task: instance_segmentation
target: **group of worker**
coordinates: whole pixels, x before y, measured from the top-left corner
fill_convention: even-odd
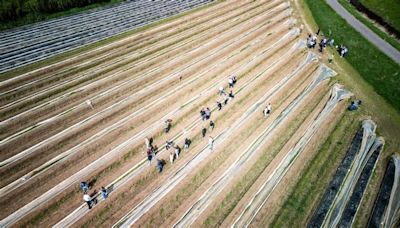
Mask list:
[[[85,181],[82,181],[80,184],[80,188],[83,192],[83,199],[85,203],[87,203],[89,209],[91,209],[95,203],[96,204],[98,202],[97,197],[97,193],[95,190],[92,195],[92,196],[88,193],[90,185]],[[100,193],[104,201],[108,196],[108,191],[105,187],[101,187]]]

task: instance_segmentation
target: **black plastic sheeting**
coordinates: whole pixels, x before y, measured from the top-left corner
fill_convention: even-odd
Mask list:
[[[383,179],[381,185],[380,189],[373,208],[371,215],[370,219],[369,217],[368,227],[371,228],[379,227],[383,218],[387,205],[388,205],[392,189],[394,183],[395,171],[395,166],[393,160],[394,159],[390,159]]]
[[[340,227],[351,227],[353,220],[358,208],[371,175],[374,169],[375,165],[380,153],[382,150],[383,146],[379,146],[372,154],[360,175],[360,177],[356,184],[352,194],[349,200],[343,213],[343,216],[339,224]]]
[[[338,192],[343,181],[347,173],[348,169],[349,169],[356,154],[360,149],[363,136],[363,128],[361,127],[358,131],[354,137],[350,146],[344,158],[338,168],[335,174],[323,196],[317,208],[309,222],[307,227],[312,228],[317,227],[321,227],[322,224],[335,197]]]

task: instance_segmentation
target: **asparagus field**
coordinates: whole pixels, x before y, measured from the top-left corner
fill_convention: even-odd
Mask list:
[[[288,0],[220,1],[104,45],[86,50],[58,62],[0,81],[0,206],[0,227],[32,226],[37,227],[141,227],[197,227],[201,226],[260,227],[269,226],[288,196],[324,143],[344,117],[353,94],[335,80],[337,73],[326,63],[318,52],[307,48],[305,40],[307,33]],[[154,21],[211,2],[204,0],[190,1],[133,1],[100,11],[47,22],[2,33],[0,71],[6,71]],[[332,181],[338,188],[332,195],[330,185],[326,185],[326,192],[319,192],[320,205],[305,215],[310,227],[352,224],[353,218],[347,218],[347,210],[356,213],[385,141],[375,135],[376,123],[365,119],[353,142]],[[385,206],[376,201],[370,224],[375,224],[383,216],[386,223],[393,224],[398,213],[398,156],[394,158],[388,183],[391,188],[379,194],[392,194],[388,213]]]

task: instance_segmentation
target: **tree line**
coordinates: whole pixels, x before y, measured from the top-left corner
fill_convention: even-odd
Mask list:
[[[28,14],[47,14],[59,12],[67,10],[73,8],[86,6],[91,4],[98,3],[108,2],[111,0],[0,0],[0,22],[11,22],[23,17]]]

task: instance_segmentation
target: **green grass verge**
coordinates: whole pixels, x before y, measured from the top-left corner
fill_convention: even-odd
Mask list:
[[[142,27],[131,30],[111,37],[70,51],[36,62],[30,64],[25,66],[20,67],[16,69],[0,74],[0,81],[2,81],[14,77],[45,66],[53,64],[60,61],[65,60],[71,57],[79,54],[86,51],[92,50],[99,47],[122,39],[132,35],[149,29],[168,22],[175,20],[179,18],[187,15],[207,8],[213,6],[217,4],[226,1],[224,0],[217,0],[217,1],[182,13],[172,16],[168,18],[151,23]]]
[[[292,227],[305,226],[308,219],[312,214],[319,201],[323,195],[327,186],[331,180],[331,178],[340,162],[344,156],[359,125],[359,121],[357,121],[357,114],[347,112],[338,123],[331,134],[321,147],[318,153],[309,164],[305,170],[301,173],[301,177],[292,189],[293,190],[275,217],[271,225],[273,227]]]
[[[400,110],[400,80],[398,80],[400,73],[400,66],[383,53],[376,47],[368,41],[360,34],[355,30],[343,19],[330,8],[324,0],[305,0],[316,22],[324,33],[334,38],[337,44],[345,44],[349,49],[349,56],[346,57],[347,60],[355,69],[369,84],[373,86],[374,90],[383,97],[399,112]]]
[[[349,12],[361,22],[369,28],[380,37],[391,45],[398,50],[400,50],[400,42],[395,38],[376,26],[373,22],[361,13],[352,5],[347,1],[349,0],[338,0],[339,3]]]
[[[391,25],[396,28],[396,30],[400,31],[400,1],[398,0],[360,0],[361,3],[370,10],[372,11],[381,17],[388,23]]]

